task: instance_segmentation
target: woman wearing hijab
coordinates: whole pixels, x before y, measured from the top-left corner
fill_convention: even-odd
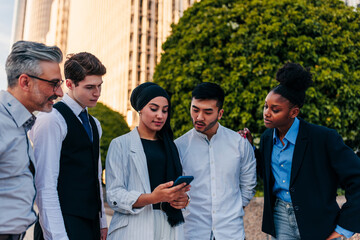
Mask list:
[[[173,187],[173,181],[183,173],[177,149],[173,141],[173,135],[170,125],[170,98],[164,89],[154,83],[147,82],[140,85],[133,90],[130,100],[132,106],[139,114],[139,125],[132,131],[113,140],[110,145],[106,161],[106,180],[107,200],[111,208],[115,211],[109,227],[108,239],[155,240],[170,240],[181,239],[182,233],[181,225],[184,221],[181,209],[187,205],[189,201],[186,192],[191,188],[184,183]]]
[[[267,129],[261,137],[260,150],[256,156],[264,181],[264,209],[262,230],[279,240],[289,240],[336,239],[342,236],[350,237],[356,232],[360,232],[360,160],[350,148],[345,145],[340,135],[334,130],[309,123],[297,117],[305,101],[305,91],[312,82],[311,74],[300,65],[295,63],[287,63],[277,72],[276,79],[281,83],[269,92],[265,100],[263,113],[264,123]],[[340,185],[345,189],[346,203],[340,208],[336,201],[337,189]],[[245,132],[248,137],[249,133],[245,128]]]

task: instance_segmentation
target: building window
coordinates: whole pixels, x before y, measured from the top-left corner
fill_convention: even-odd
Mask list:
[[[138,76],[137,81],[138,85],[140,83],[141,73],[142,72],[138,71]]]

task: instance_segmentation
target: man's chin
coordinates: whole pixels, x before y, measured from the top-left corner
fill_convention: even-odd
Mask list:
[[[47,112],[48,113],[52,111],[53,107],[52,103],[51,105],[46,106],[44,107],[40,110],[39,111],[43,112]]]
[[[92,102],[86,107],[93,108],[91,107],[96,107],[97,103],[98,102]]]
[[[203,127],[199,128],[195,126],[196,127],[194,127],[197,132],[203,133],[205,129],[205,127]]]

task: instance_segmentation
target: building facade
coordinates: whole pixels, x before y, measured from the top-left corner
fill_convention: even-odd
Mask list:
[[[171,32],[171,25],[179,20],[185,10],[199,0],[128,0],[124,1],[112,0],[105,1],[97,0],[16,0],[13,33],[13,42],[21,39],[41,42],[51,45],[58,45],[65,54],[87,51],[97,56],[107,68],[107,73],[104,77],[104,82],[100,101],[126,116],[129,125],[134,126],[137,122],[137,114],[132,110],[129,100],[132,90],[141,83],[152,80],[156,64],[160,61],[162,45]]]

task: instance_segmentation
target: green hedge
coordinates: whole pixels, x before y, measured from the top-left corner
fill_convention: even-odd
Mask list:
[[[95,117],[100,121],[102,129],[102,135],[100,144],[100,148],[102,164],[104,170],[107,151],[109,146],[112,139],[113,139],[130,131],[130,130],[123,116],[119,113],[110,109],[110,108],[103,104],[98,102],[95,108],[89,108],[89,113]]]
[[[360,144],[360,20],[359,11],[347,6],[340,0],[203,0],[186,11],[178,24],[172,26],[172,34],[163,45],[164,52],[154,75],[154,81],[168,90],[172,97],[173,110],[172,125],[176,136],[180,136],[192,127],[189,112],[191,97],[191,91],[198,83],[206,81],[215,82],[222,86],[226,94],[222,124],[234,130],[249,127],[258,139],[265,129],[262,118],[262,112],[265,96],[278,83],[273,79],[278,68],[288,61],[297,62],[310,69],[315,83],[307,92],[307,99],[300,116],[310,122],[336,129],[343,137],[346,143],[355,150]]]

